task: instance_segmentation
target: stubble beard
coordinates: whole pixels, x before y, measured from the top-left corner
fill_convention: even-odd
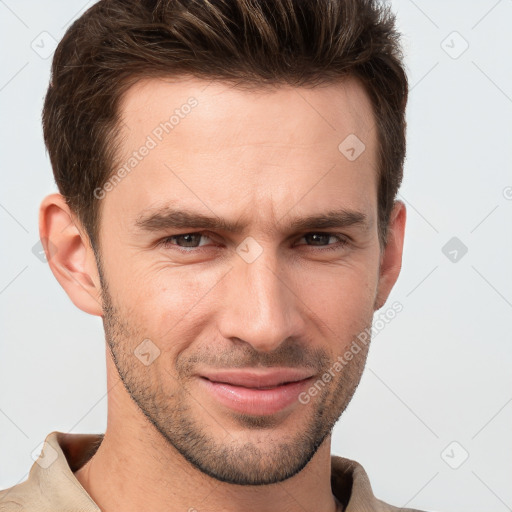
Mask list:
[[[176,363],[175,374],[171,373],[172,368],[159,367],[161,372],[168,374],[167,382],[180,383],[171,390],[165,390],[161,375],[150,374],[151,368],[143,366],[133,353],[134,348],[145,338],[137,333],[142,330],[139,326],[129,324],[130,315],[122,315],[112,302],[104,277],[100,271],[104,312],[103,319],[106,339],[113,362],[126,389],[131,398],[150,423],[168,444],[197,469],[216,480],[232,484],[257,486],[279,483],[299,473],[309,462],[327,437],[350,402],[359,383],[366,361],[369,343],[365,344],[358,353],[306,404],[298,404],[292,414],[302,414],[301,420],[294,421],[300,431],[281,433],[272,436],[279,427],[279,421],[273,416],[261,416],[231,413],[224,426],[208,412],[191,393],[187,387],[190,365]],[[323,349],[316,351],[317,361],[322,361],[318,379],[333,366],[332,358]],[[212,427],[195,417],[192,405],[201,410],[221,433],[220,440],[211,434]],[[259,442],[239,440],[241,427],[249,431],[249,438],[257,431]],[[236,434],[231,432],[233,421],[237,428]]]

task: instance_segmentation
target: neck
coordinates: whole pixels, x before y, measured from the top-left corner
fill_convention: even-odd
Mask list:
[[[279,503],[279,509],[288,512],[302,512],[306,510],[317,510],[323,512],[335,512],[342,509],[332,493],[330,477],[331,471],[330,436],[327,437],[304,469],[294,476],[277,484],[254,486],[234,485],[219,481],[203,473],[182,457],[147,420],[129,396],[118,376],[109,368],[107,380],[109,392],[109,398],[107,427],[102,443],[93,457],[75,473],[76,478],[103,512],[151,510],[155,512],[189,511],[232,512],[249,508],[258,512],[274,511]]]

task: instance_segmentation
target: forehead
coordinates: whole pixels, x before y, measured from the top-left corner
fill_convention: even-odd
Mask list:
[[[141,79],[126,91],[120,102],[120,115],[125,126],[154,135],[157,139],[171,134],[176,141],[181,134],[187,136],[184,119],[191,116],[197,141],[203,145],[213,134],[216,142],[225,142],[232,146],[239,140],[247,145],[268,142],[275,144],[317,143],[323,141],[327,144],[334,142],[326,134],[340,138],[353,133],[370,145],[373,141],[374,123],[371,103],[361,84],[352,76],[334,83],[313,87],[294,87],[284,84],[259,88],[255,86],[250,88],[216,80],[208,81],[191,77]],[[238,128],[251,126],[254,130],[237,132]],[[188,138],[187,143],[192,144],[195,140]],[[132,134],[126,134],[130,140]]]
[[[139,218],[142,211],[169,203],[221,216],[236,209],[239,217],[247,215],[247,209],[258,205],[262,219],[279,218],[294,208],[305,215],[324,201],[334,207],[365,207],[368,211],[375,208],[377,183],[376,134],[371,103],[362,86],[352,77],[337,83],[313,88],[281,86],[247,90],[225,82],[182,78],[142,79],[128,89],[121,101],[122,139],[119,148],[117,169],[124,167],[123,178],[108,195],[108,203],[112,208],[119,207],[132,219]]]

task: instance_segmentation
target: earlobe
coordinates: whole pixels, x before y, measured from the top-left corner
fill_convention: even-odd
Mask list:
[[[92,315],[102,316],[103,312],[101,302],[101,289],[95,257],[88,237],[75,215],[71,211],[62,195],[57,193],[46,196],[41,204],[39,214],[39,233],[48,263],[54,275],[74,304],[80,309]]]
[[[406,219],[406,208],[404,203],[400,201],[395,201],[393,209],[390,216],[388,232],[388,238],[386,246],[382,251],[380,266],[378,289],[374,306],[375,311],[383,307],[400,273],[402,263],[403,247]]]

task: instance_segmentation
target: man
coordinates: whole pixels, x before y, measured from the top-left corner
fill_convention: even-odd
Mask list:
[[[329,453],[332,429],[354,394],[365,365],[373,313],[384,305],[400,271],[405,223],[405,206],[394,199],[401,183],[405,146],[406,79],[392,13],[370,0],[248,2],[244,0],[200,2],[103,0],[92,7],[70,27],[56,50],[43,113],[44,135],[60,194],[48,195],[40,206],[40,233],[52,272],[77,308],[103,318],[107,348],[108,420],[105,435],[50,433],[27,481],[0,492],[0,510],[135,511],[347,511],[399,510],[377,499],[361,464]]]

